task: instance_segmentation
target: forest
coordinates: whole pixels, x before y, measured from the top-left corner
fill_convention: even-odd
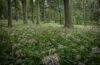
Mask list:
[[[0,0],[0,65],[100,65],[100,0]]]

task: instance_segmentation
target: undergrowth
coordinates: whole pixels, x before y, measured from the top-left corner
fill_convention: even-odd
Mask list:
[[[5,24],[0,23],[3,26],[1,27],[0,28],[0,65],[43,65],[42,60],[45,56],[56,54],[60,57],[60,62],[59,60],[60,65],[77,65],[81,64],[86,65],[100,65],[100,51],[98,51],[98,53],[92,53],[93,49],[96,48],[100,48],[100,37],[99,32],[100,34],[100,28],[95,28],[91,26],[86,26],[80,25],[82,26],[75,25],[73,29],[62,28],[64,27],[62,25],[50,23],[38,25],[32,24],[25,25],[21,23],[23,22],[15,22],[13,28],[7,28],[5,25]]]

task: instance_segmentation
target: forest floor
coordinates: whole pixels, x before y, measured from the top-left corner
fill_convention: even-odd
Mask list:
[[[7,28],[7,22],[0,22],[0,65],[19,65],[17,64],[24,65],[43,65],[43,61],[42,63],[43,58],[47,56],[56,54],[59,58],[59,62],[57,62],[61,65],[100,65],[100,28],[95,27],[91,26],[75,25],[73,29],[63,28],[64,27],[58,24],[50,23],[49,23],[37,25],[29,23],[28,25],[23,24],[23,22],[19,21],[20,22],[15,22],[12,28]]]

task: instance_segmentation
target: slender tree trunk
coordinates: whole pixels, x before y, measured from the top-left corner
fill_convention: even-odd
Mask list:
[[[64,2],[64,6],[65,18],[65,26],[64,27],[72,28],[73,26],[72,22],[71,17],[70,9],[69,0],[63,0]]]
[[[33,6],[34,8],[33,4],[33,0],[31,0],[32,4],[32,23],[34,23],[34,9]]]
[[[52,15],[53,18],[52,19],[56,21],[54,22],[57,23],[57,13],[55,13],[53,14]],[[57,12],[57,9],[55,8],[53,9]],[[55,17],[53,17],[53,16],[54,16]]]
[[[59,8],[59,12],[60,16],[59,14],[60,20],[60,24],[62,24],[61,19],[61,12]]]
[[[86,25],[86,8],[85,5],[86,7],[85,3],[86,5],[86,0],[82,0],[83,2],[83,13],[84,25]]]
[[[14,0],[15,5],[16,17],[16,21],[18,21],[19,15],[17,8],[16,1],[16,0]]]
[[[39,24],[39,0],[36,0],[37,8],[37,24]]]
[[[42,21],[46,20],[45,19],[45,0],[43,0],[42,5]]]
[[[8,27],[12,27],[12,16],[11,5],[11,0],[8,0]]]
[[[59,14],[60,20],[60,25],[62,23],[61,20],[61,13],[60,4],[60,0],[59,1],[59,12],[60,16]]]
[[[70,0],[70,9],[71,15],[70,13],[71,17],[72,21],[74,20],[72,18],[73,14],[72,12],[73,8],[73,0]]]
[[[23,6],[23,10],[24,20],[24,24],[27,24],[27,3],[26,5],[27,1],[26,3],[27,0],[23,0],[22,2]]]

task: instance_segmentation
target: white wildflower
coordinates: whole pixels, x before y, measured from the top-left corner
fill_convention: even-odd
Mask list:
[[[44,51],[40,52],[43,54],[46,52]]]
[[[57,49],[53,48],[49,50],[49,53],[57,51],[55,50]]]
[[[75,47],[78,45],[76,43],[72,43],[72,46]]]
[[[79,60],[81,59],[81,56],[80,55],[76,55],[76,59]]]
[[[27,41],[29,42],[27,43],[32,43],[30,44],[35,43],[38,42],[34,39],[31,39]]]
[[[24,38],[25,39],[21,39],[20,42],[26,42],[26,39]]]
[[[72,51],[77,52],[77,50],[76,49],[72,49]]]
[[[48,46],[52,45],[52,43],[48,42],[47,45]]]
[[[14,50],[17,46],[18,45],[14,43],[12,46],[12,50]]]
[[[66,34],[62,32],[61,35],[62,35]]]
[[[78,42],[82,40],[78,39],[76,39],[77,42],[78,40]]]
[[[59,65],[59,56],[56,54],[52,55],[50,55],[43,58],[42,61],[45,65]]]
[[[84,48],[83,44],[81,47],[80,45],[80,49],[83,50]]]
[[[22,50],[19,50],[14,53],[18,56],[22,55]]]
[[[80,62],[79,61],[78,65],[86,65],[84,63]]]
[[[95,47],[93,48],[92,49],[91,54],[96,54],[94,53],[99,54],[100,54],[100,48],[96,47]]]
[[[58,48],[66,48],[68,47],[60,44],[59,43]]]
[[[55,39],[52,39],[52,41],[55,41]]]
[[[14,31],[12,34],[11,32],[11,36],[14,36],[15,35]]]

